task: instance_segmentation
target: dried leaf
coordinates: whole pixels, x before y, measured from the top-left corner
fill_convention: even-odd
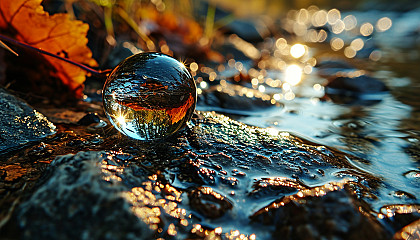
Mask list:
[[[65,14],[58,14],[50,15],[44,11],[41,5],[42,0],[2,0],[0,3],[0,30],[7,33],[20,41],[30,45],[64,57],[79,63],[86,64],[90,66],[97,66],[96,61],[92,58],[92,54],[90,50],[86,45],[88,41],[86,36],[89,26],[81,21],[70,19],[69,15]],[[45,56],[45,59],[56,69],[50,73],[57,77],[76,94],[77,98],[82,96],[83,83],[85,80],[86,72],[78,67],[51,57]]]

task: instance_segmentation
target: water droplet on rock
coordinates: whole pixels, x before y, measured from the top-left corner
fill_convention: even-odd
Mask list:
[[[119,64],[108,77],[103,90],[103,100],[105,112],[113,126],[125,135],[140,140],[152,141],[165,138],[173,134],[184,127],[191,117],[194,111],[196,102],[196,87],[193,79],[184,65],[173,58],[163,54],[157,53],[141,53],[132,56],[126,59]]]

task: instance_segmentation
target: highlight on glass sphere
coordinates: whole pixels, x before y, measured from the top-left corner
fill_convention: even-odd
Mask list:
[[[171,57],[160,53],[140,53],[127,58],[121,62],[108,77],[103,88],[103,101],[105,113],[112,124],[115,128],[125,135],[139,140],[150,141],[163,139],[171,135],[186,126],[186,123],[190,120],[195,108],[196,100],[196,85],[191,75],[183,64]]]

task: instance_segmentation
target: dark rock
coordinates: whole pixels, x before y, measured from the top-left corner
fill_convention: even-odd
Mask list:
[[[227,57],[228,58],[235,59],[235,61],[239,61],[241,62],[246,61],[250,61],[251,59],[245,55],[245,53],[239,49],[234,46],[233,44],[229,43],[224,43],[223,45],[219,46],[216,47],[216,50],[220,52],[223,52]]]
[[[375,78],[364,75],[356,77],[337,76],[330,78],[328,83],[326,84],[325,89],[326,96],[323,98],[330,99],[336,103],[355,105],[364,105],[369,106],[381,102],[385,94],[387,94],[388,90],[384,83],[379,80]]]
[[[415,204],[411,205],[407,204],[397,204],[384,206],[380,209],[380,214],[382,214],[382,217],[388,226],[395,232],[400,230],[404,227],[419,220],[420,220],[420,204]]]
[[[94,123],[99,123],[101,120],[97,113],[88,113],[77,122],[77,124],[87,126]]]
[[[373,33],[372,35],[366,38],[362,38],[364,43],[364,45],[362,49],[358,51],[357,50],[356,57],[358,58],[362,58],[369,59],[370,56],[373,51],[378,51],[380,48],[375,42],[373,39],[374,38]]]
[[[333,183],[322,186],[301,191],[294,195],[283,197],[264,207],[253,215],[251,219],[262,224],[272,226],[272,239],[372,239],[390,239],[389,233],[384,230],[376,219],[369,215],[365,214],[366,210],[363,203],[354,196],[351,189],[347,186],[340,183]]]
[[[103,152],[81,152],[75,155],[68,155],[56,158],[51,164],[47,170],[45,181],[32,195],[29,200],[20,205],[18,212],[18,219],[22,232],[23,239],[144,239],[150,239],[152,232],[146,224],[137,217],[131,209],[133,207],[124,196],[125,192],[130,193],[132,186],[140,186],[147,178],[147,172],[133,165],[129,166],[114,155]]]
[[[198,95],[197,102],[197,109],[199,110],[214,111],[223,112],[240,115],[251,115],[258,114],[258,110],[265,110],[268,108],[273,106],[270,101],[266,101],[260,98],[254,97],[250,98],[243,95],[235,94],[231,94],[213,89],[208,90],[204,90],[202,94]],[[252,91],[252,89],[249,90]]]
[[[222,217],[225,213],[233,207],[232,203],[224,196],[216,192],[210,187],[199,187],[188,194],[191,207],[197,211],[204,216],[211,219],[216,218]]]
[[[328,78],[333,76],[342,75],[347,75],[351,74],[356,71],[358,71],[355,66],[346,61],[337,59],[329,59],[327,60],[323,60],[316,64],[317,70],[317,74],[321,76],[321,77]]]
[[[335,59],[337,60],[328,59],[330,60],[322,60],[318,63],[317,63],[316,67],[320,69],[353,69],[355,68],[353,65],[346,61]]]
[[[369,59],[369,58],[374,51],[378,51],[379,47],[375,46],[368,47],[366,45],[365,47],[358,51],[357,50],[356,57],[359,58]]]
[[[326,88],[332,89],[337,91],[341,91],[350,92],[355,94],[372,93],[379,93],[387,91],[388,89],[383,82],[375,78],[364,75],[352,78],[350,77],[336,77],[330,80],[326,86]]]
[[[247,19],[235,19],[235,20],[228,24],[221,29],[223,29],[228,33],[236,34],[237,35],[244,40],[249,42],[253,42],[254,43],[263,41],[265,37],[267,37],[269,34],[267,27],[261,24],[262,23],[258,24],[258,22]]]
[[[11,150],[18,149],[31,142],[40,141],[46,137],[55,133],[55,126],[50,122],[41,114],[35,110],[22,100],[10,94],[3,89],[0,89],[0,152],[4,153]]]

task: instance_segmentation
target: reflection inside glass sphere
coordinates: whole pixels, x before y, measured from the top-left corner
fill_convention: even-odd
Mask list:
[[[191,117],[195,108],[196,100],[196,86],[190,74],[183,64],[173,58],[163,54],[157,53],[141,53],[132,56],[126,59],[118,65],[108,77],[103,89],[103,101],[105,113],[114,127],[127,136],[140,140],[150,141],[164,138],[173,134],[184,127]]]

